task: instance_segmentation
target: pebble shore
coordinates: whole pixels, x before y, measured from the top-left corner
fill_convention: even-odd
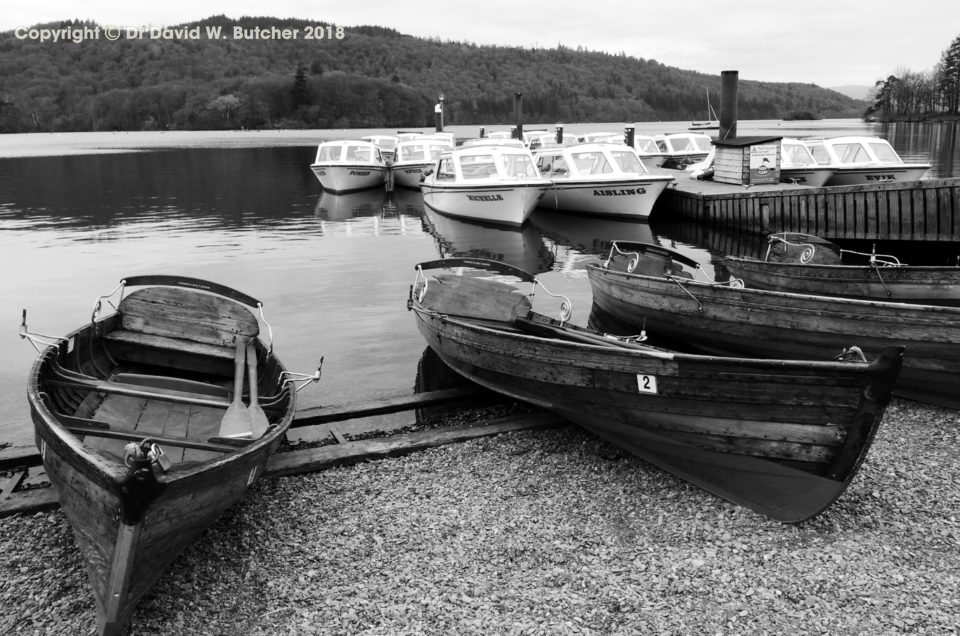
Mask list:
[[[960,634],[960,412],[894,399],[865,464],[845,494],[826,512],[803,524],[783,525],[717,498],[571,426],[507,434],[309,475],[262,480],[180,557],[139,605],[130,625],[130,634],[320,634],[324,635],[639,634]],[[70,528],[59,510],[0,519],[0,634],[91,634],[96,626],[93,601]]]

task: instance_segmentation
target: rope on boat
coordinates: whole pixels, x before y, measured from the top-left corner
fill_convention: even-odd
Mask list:
[[[810,243],[795,243],[791,242],[786,239],[786,233],[771,235],[768,239],[768,248],[764,260],[769,261],[770,254],[775,244],[783,244],[785,251],[787,246],[802,248],[799,260],[801,264],[808,264],[812,259],[816,252],[815,246]]]
[[[164,473],[168,470],[171,464],[169,460],[165,455],[163,449],[149,438],[146,438],[140,442],[130,442],[125,445],[123,458],[124,464],[134,472],[156,464]]]

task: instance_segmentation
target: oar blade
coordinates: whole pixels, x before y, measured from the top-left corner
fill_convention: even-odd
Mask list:
[[[250,414],[242,401],[243,381],[246,346],[244,342],[238,338],[236,345],[234,363],[234,393],[232,401],[221,421],[219,437],[236,438],[250,437],[252,433]]]

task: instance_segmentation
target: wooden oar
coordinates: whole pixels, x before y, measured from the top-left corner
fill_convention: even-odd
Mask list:
[[[247,344],[246,353],[248,373],[249,389],[249,405],[248,410],[253,439],[258,439],[265,433],[269,425],[269,422],[265,413],[258,403],[258,393],[257,356],[253,342]]]
[[[237,338],[234,361],[235,365],[234,374],[234,392],[232,401],[222,419],[219,433],[219,437],[235,438],[250,437],[252,433],[250,416],[248,410],[243,404],[242,399],[244,368],[244,361],[246,349],[245,343],[241,338]]]

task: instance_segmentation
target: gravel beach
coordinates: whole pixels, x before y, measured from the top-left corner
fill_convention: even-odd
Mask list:
[[[960,634],[960,413],[895,399],[864,466],[842,498],[817,519],[786,526],[714,497],[571,426],[507,434],[309,475],[260,480],[243,500],[187,550],[139,605],[130,625],[131,634],[361,634],[365,635],[586,634]],[[59,511],[0,518],[0,634],[90,634],[96,625],[93,601],[69,525]]]

